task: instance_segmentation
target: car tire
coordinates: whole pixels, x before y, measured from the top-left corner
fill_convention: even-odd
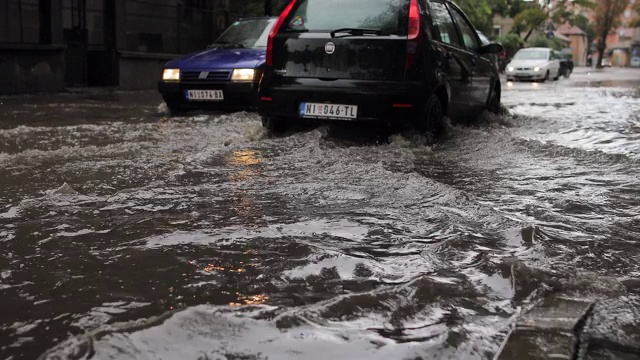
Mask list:
[[[548,69],[547,71],[544,78],[540,81],[543,82],[545,82],[549,80],[550,75],[550,71]]]
[[[183,102],[178,100],[172,99],[164,99],[164,101],[170,113],[174,114],[184,112],[185,110],[185,106]]]
[[[438,96],[432,95],[428,100],[425,105],[419,120],[418,129],[426,138],[428,146],[434,143],[433,142],[444,134],[445,126],[445,115],[441,100]]]
[[[564,73],[563,74],[564,78],[569,78],[572,72],[570,69],[565,69]]]
[[[498,115],[500,112],[500,104],[501,102],[500,95],[497,89],[497,86],[494,86],[491,91],[486,105],[486,110],[491,113],[494,114]]]
[[[278,135],[286,132],[290,127],[290,123],[287,119],[279,117],[267,117],[263,116],[261,120],[262,120],[262,126],[267,130],[269,134]]]

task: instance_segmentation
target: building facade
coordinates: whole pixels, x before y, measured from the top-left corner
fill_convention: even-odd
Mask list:
[[[228,0],[1,0],[0,5],[0,74],[0,94],[8,94],[47,91],[58,91],[71,86],[112,86],[124,89],[143,89],[152,88],[159,78],[162,64],[178,55],[202,49],[212,42],[237,15],[229,13]]]

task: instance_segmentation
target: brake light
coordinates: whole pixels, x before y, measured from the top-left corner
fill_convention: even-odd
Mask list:
[[[296,2],[296,0],[292,0],[283,11],[278,18],[270,33],[268,38],[267,51],[267,55],[266,62],[268,66],[271,66],[273,61],[273,41],[275,36],[276,36],[285,20],[288,16]]]
[[[407,50],[405,68],[406,71],[409,71],[413,69],[415,61],[415,55],[417,51],[418,43],[418,39],[420,32],[420,21],[419,8],[417,0],[410,0],[408,25]]]
[[[418,38],[420,30],[420,23],[419,8],[417,0],[410,0],[409,14],[408,29],[408,40],[414,40]]]

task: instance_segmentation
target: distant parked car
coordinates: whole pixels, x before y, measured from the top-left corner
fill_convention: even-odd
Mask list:
[[[441,0],[297,0],[289,2],[270,35],[264,76],[260,85],[258,110],[263,120],[263,125],[271,130],[284,130],[291,123],[305,121],[380,123],[403,126],[411,123],[429,138],[444,129],[446,115],[455,120],[475,117],[485,109],[495,113],[500,110],[501,82],[489,55],[503,51],[502,46],[494,43],[483,45],[470,21],[452,1]]]
[[[221,108],[254,108],[256,103],[258,84],[260,80],[265,62],[268,35],[277,18],[253,18],[240,20],[234,23],[219,36],[217,40],[206,49],[171,61],[165,64],[161,80],[158,85],[158,89],[169,109],[175,111],[190,108],[214,107]]]
[[[571,55],[560,55],[559,62],[560,60],[560,72],[565,78],[569,78],[574,68],[574,63],[570,56]]]
[[[601,65],[603,67],[611,67],[611,63],[608,57],[607,58],[606,56],[602,58]]]
[[[556,80],[562,75],[560,71],[560,62],[554,50],[547,48],[525,48],[518,51],[507,66],[506,76],[508,81],[519,80],[536,80],[545,81],[551,79]]]

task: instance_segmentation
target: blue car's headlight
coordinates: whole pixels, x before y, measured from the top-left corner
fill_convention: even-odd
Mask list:
[[[163,71],[163,75],[162,77],[163,81],[179,81],[180,79],[180,69],[164,69]]]
[[[253,81],[255,77],[255,69],[234,69],[231,78],[232,81]]]

